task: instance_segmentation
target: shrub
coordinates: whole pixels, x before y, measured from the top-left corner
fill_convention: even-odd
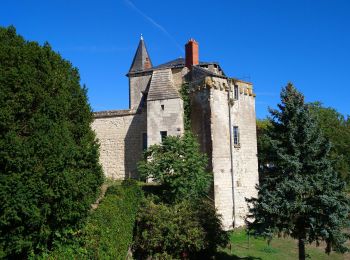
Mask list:
[[[108,189],[105,197],[95,212],[91,215],[86,228],[86,247],[90,258],[97,259],[125,259],[129,246],[131,246],[133,237],[133,230],[140,201],[142,197],[142,191],[135,181],[128,180],[123,182],[121,186],[113,186]]]
[[[201,226],[192,210],[188,201],[184,201],[174,205],[167,205],[162,203],[156,204],[150,200],[144,200],[137,218],[136,231],[134,242],[135,256],[145,259],[150,256],[155,257],[162,257],[166,256],[170,257],[179,258],[192,253],[197,252],[204,248],[204,240],[205,232]]]
[[[98,160],[98,146],[90,126],[92,119],[91,109],[87,102],[86,89],[81,87],[78,70],[54,52],[48,44],[41,46],[34,42],[29,42],[17,35],[14,27],[0,28],[0,173],[0,246],[7,257],[25,257],[31,252],[39,252],[51,247],[54,239],[61,239],[77,228],[87,216],[91,203],[95,200],[99,187],[104,179]]]
[[[170,259],[191,258],[201,256],[210,256],[215,252],[218,245],[224,246],[228,240],[226,233],[222,230],[220,219],[211,203],[206,201],[200,201],[192,202],[185,200],[172,205],[161,203],[156,204],[153,200],[148,198],[144,200],[137,217],[133,247],[135,252],[135,256],[145,260],[148,256],[163,259]]]
[[[193,199],[200,198],[207,195],[212,181],[212,174],[206,171],[207,163],[207,159],[206,155],[201,153],[199,148],[199,144],[193,134],[187,131],[182,137],[169,136],[163,141],[161,145],[152,145],[145,153],[145,158],[138,164],[138,171],[141,177],[146,178],[152,178],[155,182],[160,183],[163,187],[163,200],[164,200],[170,203],[178,202],[185,199]]]
[[[102,201],[97,209],[91,213],[86,225],[81,231],[76,233],[68,243],[58,245],[55,251],[50,253],[48,257],[42,258],[57,259],[125,259],[129,248],[132,243],[134,225],[138,209],[142,196],[142,190],[135,181],[127,180],[120,185],[114,185],[109,187]]]

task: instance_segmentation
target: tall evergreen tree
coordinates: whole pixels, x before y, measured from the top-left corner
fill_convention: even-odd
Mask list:
[[[0,258],[26,258],[28,254],[50,249],[55,240],[62,239],[68,234],[73,232],[87,215],[91,204],[95,199],[99,187],[103,179],[101,168],[98,162],[98,146],[93,132],[90,127],[92,120],[91,109],[87,101],[86,90],[80,86],[79,73],[70,63],[54,52],[48,44],[41,46],[35,42],[29,42],[17,35],[14,27],[0,28],[0,220]]]
[[[333,169],[329,160],[330,142],[324,138],[303,97],[292,84],[288,84],[281,92],[281,102],[278,106],[279,110],[270,110],[272,129],[269,133],[269,139],[271,146],[271,158],[272,162],[258,189],[258,197],[247,200],[250,205],[250,213],[247,219],[248,228],[256,234],[271,238],[276,234],[281,235],[286,235],[298,240],[299,254],[299,259],[305,259],[305,244],[314,242],[318,245],[321,240],[326,242],[326,253],[330,253],[332,249],[338,250],[343,252],[347,249],[344,245],[348,236],[341,231],[345,225],[349,224],[348,220],[350,211],[349,200],[343,192],[344,184]]]

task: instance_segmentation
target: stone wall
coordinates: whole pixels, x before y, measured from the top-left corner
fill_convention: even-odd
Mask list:
[[[175,89],[176,88],[179,92],[181,89],[182,85],[184,81],[185,80],[183,80],[185,76],[188,72],[188,68],[186,67],[182,68],[178,68],[172,69],[172,77]]]
[[[136,113],[135,111],[127,110],[119,110],[121,111],[105,112],[101,112],[95,113],[95,118],[92,127],[95,132],[100,145],[100,162],[103,168],[104,173],[106,177],[114,179],[123,179],[131,177],[137,177],[136,168],[137,162],[141,159],[142,151],[142,133],[147,131],[146,113]]]
[[[200,147],[202,153],[206,153],[208,155],[208,159],[212,157],[212,149],[211,126],[211,120],[210,122],[211,114],[211,109],[209,101],[210,101],[210,89],[203,89],[203,90],[190,93],[191,99],[191,130],[197,137]],[[209,160],[208,165],[210,172],[212,168],[211,160]]]
[[[136,109],[143,106],[142,102],[145,102],[145,98],[143,92],[148,92],[149,87],[152,74],[150,71],[149,73],[141,74],[130,75],[129,78],[129,108],[132,109]]]
[[[214,179],[214,193],[215,205],[220,215],[221,213],[224,228],[228,230],[233,228],[234,212],[232,182],[231,166],[230,143],[229,107],[227,94],[228,92],[213,87],[210,88],[211,126],[211,136],[213,145],[212,152],[212,160]],[[227,82],[226,79],[219,79],[217,78],[214,86]]]
[[[182,99],[178,98],[173,99],[157,100],[147,101],[147,115],[148,113],[147,123],[148,147],[149,145],[161,143],[161,138],[160,131],[167,131],[167,135],[177,136],[182,134],[184,130],[183,113],[183,103]]]
[[[197,86],[193,86],[191,95],[192,111],[192,129],[198,136],[202,148],[208,155],[210,159],[211,169],[214,175],[214,193],[215,205],[218,211],[222,216],[224,228],[227,230],[244,225],[244,218],[248,211],[247,205],[244,198],[258,195],[254,186],[258,183],[257,149],[256,138],[255,105],[255,100],[251,84],[242,82],[238,80],[234,81],[216,77],[207,77]],[[233,134],[233,126],[238,126],[240,133],[240,145],[232,145],[230,150],[230,134]],[[239,100],[233,101],[233,93],[228,91],[233,88],[234,83],[239,86]],[[231,124],[229,118],[229,109],[231,113]],[[231,167],[234,171],[232,177]],[[232,152],[232,163],[231,160],[231,150]]]
[[[240,226],[244,225],[244,218],[247,213],[247,204],[244,198],[257,197],[257,191],[255,187],[258,182],[258,171],[257,148],[256,125],[255,102],[255,95],[252,90],[252,85],[245,83],[236,81],[235,84],[239,86],[239,96],[238,100],[234,101],[234,105],[232,107],[232,124],[239,127],[240,139],[240,145],[233,149],[234,159],[235,181],[235,206],[236,212],[235,216],[236,218],[235,225]]]

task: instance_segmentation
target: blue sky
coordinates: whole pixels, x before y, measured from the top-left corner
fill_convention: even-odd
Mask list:
[[[183,46],[189,38],[195,38],[199,43],[200,61],[218,61],[227,75],[253,82],[256,94],[256,111],[259,118],[266,116],[268,106],[275,107],[279,100],[279,90],[291,80],[305,95],[307,101],[318,101],[335,108],[344,115],[350,114],[350,1],[346,0],[234,0],[228,1],[190,0],[166,1],[118,0],[2,0],[0,10],[0,26],[15,25],[17,32],[29,40],[33,40],[43,43],[47,40],[57,52],[79,69],[82,83],[87,85],[90,102],[94,111],[128,108],[128,80],[125,76],[131,64],[141,34],[142,32],[154,66],[184,55]]]

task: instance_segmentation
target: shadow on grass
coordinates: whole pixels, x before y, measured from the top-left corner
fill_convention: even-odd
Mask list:
[[[241,259],[248,260],[260,260],[263,258],[250,256],[245,257],[241,257],[234,255],[229,255],[228,253],[224,252],[218,252],[215,257],[215,259],[222,260],[237,260]]]

